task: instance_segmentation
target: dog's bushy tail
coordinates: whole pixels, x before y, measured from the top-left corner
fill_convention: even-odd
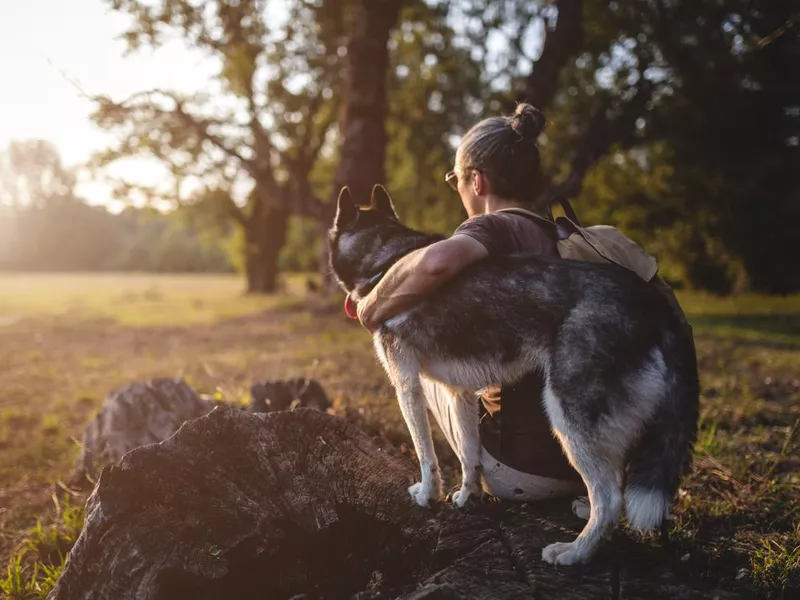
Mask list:
[[[687,324],[684,331],[679,334],[669,332],[665,334],[662,346],[666,363],[672,366],[667,375],[665,395],[656,412],[646,428],[643,436],[631,453],[626,473],[625,504],[627,518],[632,527],[641,531],[651,530],[659,526],[666,515],[679,486],[681,477],[689,468],[697,432],[699,389],[695,349],[690,328]]]

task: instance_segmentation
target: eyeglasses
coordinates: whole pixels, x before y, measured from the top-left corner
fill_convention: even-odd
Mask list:
[[[458,191],[458,173],[454,170],[450,170],[452,171],[447,172],[444,179],[447,184],[455,191]]]
[[[445,176],[445,181],[454,191],[458,191],[459,180],[459,176],[456,170],[452,170],[447,172]],[[466,167],[462,169],[462,173],[466,174],[465,173],[472,170],[478,170],[473,167]]]

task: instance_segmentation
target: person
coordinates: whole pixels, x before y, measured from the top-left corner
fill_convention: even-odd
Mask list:
[[[512,115],[487,118],[474,125],[463,138],[456,153],[454,168],[444,178],[459,195],[469,218],[448,238],[406,256],[395,264],[372,291],[359,302],[357,312],[361,323],[371,331],[388,319],[407,310],[470,265],[488,256],[528,253],[546,257],[557,257],[555,224],[527,217],[508,209],[522,209],[541,215],[550,215],[549,204],[543,197],[543,180],[537,140],[545,125],[545,116],[530,104],[519,104]],[[579,493],[584,489],[579,475],[571,466],[551,431],[541,398],[544,383],[542,371],[533,371],[511,386],[483,390],[480,404],[481,464],[485,491],[499,498],[530,501]],[[460,441],[450,426],[455,409],[454,401],[444,387],[423,378],[422,382],[429,407],[452,448],[457,448]]]

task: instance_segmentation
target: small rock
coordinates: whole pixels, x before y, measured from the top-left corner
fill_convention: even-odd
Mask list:
[[[691,557],[690,554],[691,553],[687,553],[682,556],[681,556],[680,560],[685,563],[689,561]]]
[[[749,579],[751,573],[749,569],[747,568],[741,568],[737,571],[736,580],[739,581]]]

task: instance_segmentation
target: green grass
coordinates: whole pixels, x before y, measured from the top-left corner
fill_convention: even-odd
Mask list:
[[[684,293],[678,295],[684,309],[690,316],[697,338],[710,337],[717,339],[726,339],[742,343],[762,343],[775,346],[784,346],[800,348],[800,296],[770,297],[747,295],[723,298],[697,293]]]
[[[46,526],[39,520],[34,527],[27,532],[27,537],[9,560],[4,578],[0,578],[0,591],[10,600],[26,600],[45,599],[56,583],[65,565],[70,550],[80,534],[85,517],[85,511],[82,505],[73,505],[66,495],[60,503],[54,494],[56,510],[56,521]]]
[[[303,277],[292,277],[285,284],[291,293],[264,297],[250,296],[243,294],[244,286],[242,278],[231,275],[149,275],[127,274],[21,274],[0,274],[0,325],[28,317],[56,317],[80,320],[108,320],[133,326],[206,324],[291,305],[297,301],[296,290],[302,286]]]
[[[259,299],[242,295],[243,281],[231,276],[43,275],[0,275],[0,504],[0,565],[9,565],[0,588],[10,598],[37,598],[45,595],[82,523],[81,497],[53,505],[53,490],[69,480],[85,425],[110,391],[129,381],[165,376],[185,378],[196,390],[233,402],[245,402],[253,381],[302,375],[318,378],[342,413],[356,414],[371,434],[384,434],[396,443],[409,441],[391,389],[372,352],[369,335],[341,312],[339,296],[326,302],[307,294],[302,276],[288,279],[281,294]],[[680,556],[690,553],[695,570],[729,587],[742,588],[746,595],[787,599],[800,594],[800,448],[800,297],[770,298],[755,296],[724,298],[685,293],[678,295],[695,329],[702,382],[701,422],[694,469],[682,486],[673,534]],[[456,460],[448,452],[441,452],[442,467],[455,485]]]
[[[795,590],[800,589],[800,547],[795,540],[792,546],[786,546],[775,540],[765,538],[762,542],[762,547],[754,552],[751,562],[754,585],[758,589],[768,593],[772,590]]]

